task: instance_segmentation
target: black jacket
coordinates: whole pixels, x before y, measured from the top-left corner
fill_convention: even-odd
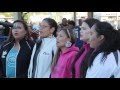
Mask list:
[[[27,74],[29,65],[32,52],[32,51],[34,44],[32,41],[24,39],[23,39],[19,42],[20,44],[20,50],[17,57],[17,65],[16,70],[17,68],[16,73],[16,78],[27,78]],[[14,42],[6,42],[1,46],[0,53],[0,77],[6,77],[6,59],[7,55],[14,45]],[[3,52],[8,52],[5,54],[3,54]],[[4,57],[1,56],[4,55]]]

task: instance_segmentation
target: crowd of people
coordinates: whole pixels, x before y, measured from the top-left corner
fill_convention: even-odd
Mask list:
[[[79,26],[76,26],[75,21],[71,20],[69,20],[69,21],[65,18],[62,19],[62,23],[58,25],[56,21],[54,19],[50,18],[44,18],[40,24],[36,27],[31,26],[27,24],[28,23],[22,20],[18,20],[14,21],[9,31],[9,35],[7,39],[3,42],[2,43],[0,49],[0,78],[120,78],[120,34],[119,30],[115,30],[111,24],[107,22],[103,22],[98,20],[99,19],[91,18],[87,18],[84,20],[79,22]],[[35,29],[37,30],[32,30]]]

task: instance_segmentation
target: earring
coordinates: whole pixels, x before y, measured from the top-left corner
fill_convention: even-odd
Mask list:
[[[72,43],[69,41],[67,41],[65,45],[67,47],[71,47]]]

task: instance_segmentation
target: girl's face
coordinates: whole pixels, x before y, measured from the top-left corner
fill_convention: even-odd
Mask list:
[[[12,33],[13,37],[16,39],[20,39],[24,38],[27,32],[24,27],[22,23],[18,22],[17,22],[13,24]]]
[[[85,22],[83,22],[81,27],[80,36],[80,40],[83,40],[84,42],[88,42],[89,38],[90,29],[89,25]]]
[[[57,46],[58,48],[65,47],[66,41],[67,43],[68,38],[63,30],[59,31],[61,32],[58,32],[56,39],[57,39]]]
[[[104,36],[102,35],[98,35],[98,34],[95,29],[95,26],[96,25],[92,26],[90,33],[90,37],[89,42],[91,48],[97,48],[98,47],[102,44],[104,40]]]
[[[46,20],[43,20],[40,25],[40,30],[39,35],[40,33],[40,37],[47,37],[51,35],[52,35],[53,31],[53,29],[52,31],[53,27],[52,29]]]

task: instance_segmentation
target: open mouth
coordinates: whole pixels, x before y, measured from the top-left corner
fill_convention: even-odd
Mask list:
[[[18,33],[14,33],[15,36],[18,36]]]

